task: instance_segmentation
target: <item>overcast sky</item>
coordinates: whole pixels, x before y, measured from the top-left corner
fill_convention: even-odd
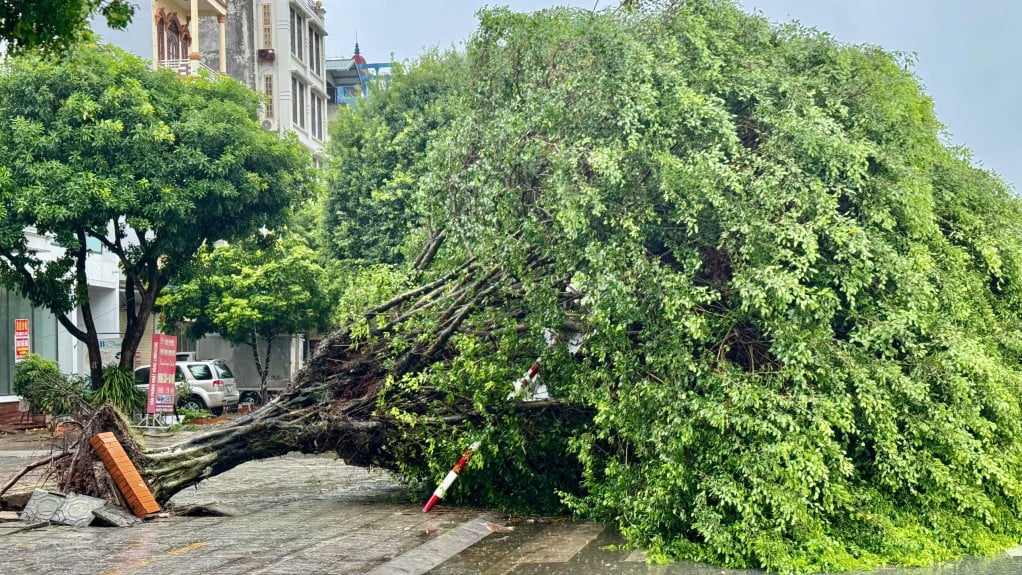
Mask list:
[[[748,11],[756,11],[777,22],[796,20],[805,25],[827,31],[839,41],[856,44],[875,44],[892,51],[915,53],[915,71],[935,103],[937,114],[948,130],[950,143],[973,149],[975,163],[999,173],[1010,185],[1022,190],[1022,167],[1015,159],[1022,156],[1022,75],[1018,74],[1022,55],[1022,34],[1016,33],[1022,23],[1022,0],[737,0]],[[506,5],[517,11],[530,11],[560,4],[588,8],[617,6],[618,0],[323,0],[327,12],[327,55],[351,57],[357,33],[361,51],[370,62],[413,59],[427,47],[460,47],[476,28],[475,12],[484,5]],[[129,39],[107,38],[125,46]]]
[[[839,42],[877,44],[889,50],[916,53],[916,72],[935,102],[936,112],[949,131],[951,143],[972,148],[976,162],[1000,175],[1015,187],[1022,186],[1022,167],[1015,161],[1022,153],[1022,118],[1018,105],[1022,102],[1022,81],[1018,70],[1022,57],[1022,34],[1016,33],[1022,23],[1022,2],[1009,0],[743,0],[739,2],[747,11],[757,11],[774,21],[795,21],[830,32]],[[328,56],[351,56],[356,33],[362,52],[370,62],[410,59],[429,46],[461,46],[476,27],[475,10],[484,5],[506,5],[518,11],[529,11],[560,4],[592,8],[596,0],[512,0],[487,2],[470,0],[327,0]],[[599,7],[618,5],[616,1],[599,0]]]

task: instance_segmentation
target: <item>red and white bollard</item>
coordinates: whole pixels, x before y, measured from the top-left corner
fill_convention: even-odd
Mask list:
[[[539,382],[539,358],[513,385],[513,391],[508,395],[507,400],[519,399],[523,401],[532,401],[549,399],[549,394],[545,385]],[[481,443],[477,441],[465,450],[460,458],[434,492],[423,508],[423,513],[427,513],[443,498],[447,491],[457,478]],[[570,354],[574,355],[582,345],[583,339],[582,335],[578,333],[571,333],[566,346]],[[548,346],[553,345],[557,340],[557,333],[552,330],[545,330],[544,337]]]
[[[475,451],[479,449],[481,442],[477,441],[467,448],[435,491],[422,509],[422,513],[427,513],[443,498],[447,491],[470,460]]]

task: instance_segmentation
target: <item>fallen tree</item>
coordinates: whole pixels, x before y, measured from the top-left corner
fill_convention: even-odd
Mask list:
[[[826,35],[742,14],[730,1],[700,0],[598,13],[560,8],[527,15],[487,10],[466,52],[394,75],[390,87],[340,116],[331,145],[333,177],[325,222],[351,217],[360,222],[379,212],[383,233],[330,238],[338,255],[358,260],[341,304],[346,319],[280,401],[178,448],[140,454],[144,473],[163,501],[175,491],[243,461],[293,450],[339,452],[349,463],[386,466],[411,479],[440,478],[467,443],[484,445],[448,499],[507,508],[561,508],[618,525],[629,541],[649,548],[651,557],[677,557],[782,571],[828,571],[929,563],[1002,549],[1022,537],[1022,208],[1001,180],[970,165],[967,153],[942,145],[940,123],[906,62],[877,48],[841,45]],[[552,402],[508,401],[511,385],[537,357]],[[572,332],[584,339],[576,356],[566,344]],[[447,69],[453,82],[434,82]]]

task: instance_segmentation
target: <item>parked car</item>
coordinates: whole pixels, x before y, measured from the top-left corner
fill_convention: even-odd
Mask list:
[[[177,406],[197,410],[206,409],[216,416],[222,414],[225,408],[236,406],[240,399],[234,375],[227,363],[221,359],[207,360],[177,361],[175,369],[175,383],[187,384],[191,395],[178,393]],[[135,369],[136,385],[144,391],[148,385],[150,373],[150,366],[146,365]]]

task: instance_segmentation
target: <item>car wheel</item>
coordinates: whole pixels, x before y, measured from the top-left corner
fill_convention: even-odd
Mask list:
[[[210,410],[211,414],[215,416],[219,416],[223,414],[224,412],[224,407],[220,407],[211,408]]]
[[[185,409],[196,411],[205,410],[206,406],[203,400],[198,395],[193,395],[188,398],[180,402],[179,407]]]
[[[249,403],[259,405],[261,402],[260,396],[258,392],[251,391],[243,392],[240,398],[240,403]]]

